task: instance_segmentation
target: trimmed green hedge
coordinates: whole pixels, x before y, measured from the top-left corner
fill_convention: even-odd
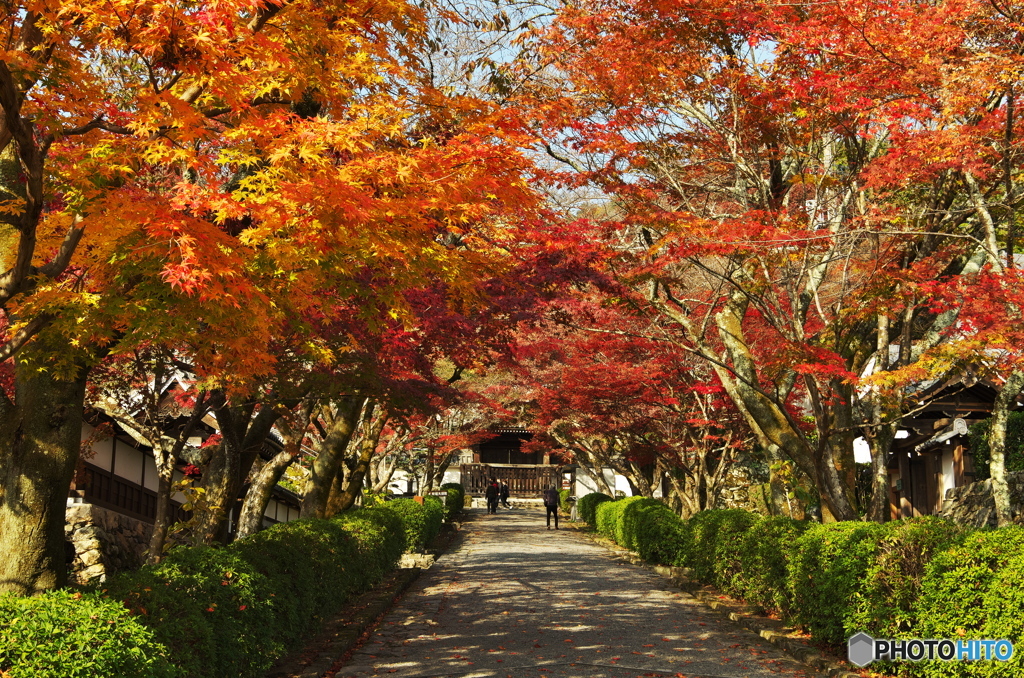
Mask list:
[[[933,516],[881,524],[862,522],[817,524],[780,517],[766,517],[738,510],[709,510],[684,521],[657,500],[633,498],[612,501],[608,496],[593,494],[580,499],[581,508],[588,504],[595,515],[591,520],[599,532],[638,552],[649,563],[690,567],[692,578],[747,600],[756,607],[804,626],[817,641],[841,647],[848,637],[862,630],[875,637],[918,638],[1005,638],[1024,648],[1024,527],[976,530]],[[929,678],[1024,675],[1024,653],[1017,653],[1009,663],[979,662],[927,662],[871,665],[873,669]]]
[[[35,597],[0,596],[0,674],[12,678],[89,678],[112,676],[123,678],[171,678],[183,675],[169,660],[167,648],[156,641],[153,634],[119,602],[93,593],[78,593],[62,590],[48,592]]]
[[[862,631],[879,638],[896,638],[919,626],[913,607],[921,593],[922,581],[927,567],[936,551],[952,549],[967,533],[967,527],[933,516],[925,516],[886,523],[877,546],[876,556],[870,561],[864,574],[861,593],[847,618],[846,625],[847,636]]]
[[[592,527],[596,526],[596,510],[598,505],[605,502],[613,501],[613,498],[608,495],[601,493],[590,493],[578,499],[577,506],[578,516],[585,522]]]
[[[1015,644],[1014,656],[1010,662],[926,662],[917,667],[916,674],[938,677],[984,676],[1013,677],[1024,675],[1020,648],[1024,647],[1024,540],[1024,527],[1009,526],[995,530],[982,530],[969,533],[951,547],[936,553],[926,568],[921,584],[921,594],[913,606],[917,622],[911,632],[915,637],[1008,639]]]
[[[644,560],[650,563],[684,567],[692,548],[692,529],[689,522],[680,520],[672,510],[660,502],[656,504],[640,504],[631,509],[631,517],[634,522],[633,535],[636,550]]]
[[[790,561],[790,589],[793,595],[794,618],[817,639],[828,643],[839,644],[846,642],[844,618],[852,611],[852,602],[862,594],[864,575],[876,553],[884,529],[882,524],[852,521],[814,525],[796,540]]]
[[[355,509],[328,520],[304,520],[280,524],[223,548],[173,548],[161,564],[119,575],[106,584],[106,599],[127,606],[138,622],[152,630],[153,639],[163,646],[183,676],[222,678],[261,677],[277,657],[294,647],[351,596],[376,584],[395,565],[405,546],[403,524],[395,513],[382,508]]]
[[[446,491],[446,495],[444,503],[444,518],[445,522],[452,522],[459,513],[463,510],[465,494],[464,487],[459,483],[444,483],[439,488]]]
[[[559,504],[561,509],[567,512],[571,511],[571,504],[570,500],[571,494],[571,490],[567,489],[559,490]]]
[[[737,583],[739,596],[762,611],[786,617],[791,616],[793,611],[792,596],[788,585],[789,577],[789,556],[795,549],[795,541],[809,527],[809,523],[781,516],[774,516],[757,520],[744,532],[739,550],[740,572]]]
[[[657,499],[638,497],[632,497],[619,500],[622,505],[615,528],[615,538],[616,542],[632,550],[636,549],[638,545],[638,532],[641,522],[651,509],[655,510],[659,507],[667,508]]]
[[[689,520],[692,530],[692,548],[685,564],[692,569],[694,577],[700,581],[731,589],[731,581],[736,572],[738,559],[736,554],[742,534],[756,519],[756,514],[736,509],[717,509],[699,512]]]
[[[595,510],[595,529],[601,535],[611,539],[616,539],[616,528],[617,524],[621,518],[621,513],[625,506],[625,499],[617,499],[612,501],[599,503]]]
[[[422,503],[410,498],[402,498],[391,500],[381,507],[397,516],[402,523],[405,535],[405,550],[409,552],[420,552],[437,536],[444,522],[445,510],[440,498],[430,496],[424,497]]]
[[[439,498],[429,498],[407,511],[391,506],[355,509],[326,520],[303,520],[280,524],[222,548],[173,548],[161,564],[116,576],[102,590],[79,593],[55,591],[34,598],[0,597],[0,672],[13,678],[101,676],[168,678],[256,678],[262,676],[277,658],[300,643],[352,596],[377,584],[395,565],[410,540],[431,540],[440,528],[445,509]]]

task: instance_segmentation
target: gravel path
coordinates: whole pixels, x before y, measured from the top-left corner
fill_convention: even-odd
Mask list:
[[[618,561],[609,551],[571,530],[546,530],[543,510],[519,509],[488,515],[476,508],[464,526],[462,543],[426,571],[382,622],[373,635],[335,675],[339,677],[376,676],[416,677],[457,676],[466,678],[542,676],[547,677],[613,678],[641,676],[684,676],[688,678],[738,678],[746,676],[819,676],[752,633],[738,629],[681,592],[672,590],[667,580],[644,569]]]

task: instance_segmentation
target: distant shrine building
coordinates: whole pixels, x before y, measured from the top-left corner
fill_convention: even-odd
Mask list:
[[[576,466],[563,463],[557,451],[549,450],[528,451],[523,445],[534,437],[527,429],[516,427],[494,427],[489,430],[493,437],[470,447],[471,459],[469,454],[464,455],[460,467],[460,481],[468,494],[481,495],[492,476],[508,484],[511,495],[519,497],[537,497],[547,487],[554,486],[558,489],[574,489]]]

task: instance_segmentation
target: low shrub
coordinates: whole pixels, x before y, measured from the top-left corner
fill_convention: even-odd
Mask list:
[[[459,483],[444,483],[439,488],[446,491],[445,503],[445,522],[452,522],[458,515],[463,510],[465,494],[464,487]]]
[[[924,638],[1008,639],[1018,648],[1024,644],[1024,627],[1021,623],[1021,611],[1024,607],[1024,527],[1009,526],[995,530],[985,530],[968,533],[957,543],[935,554],[925,569],[921,582],[921,593],[913,609],[917,624],[911,635]],[[923,662],[912,667],[913,674],[939,678],[957,678],[971,676],[1014,677],[1024,673],[1020,651],[1016,651],[1010,662]]]
[[[616,525],[620,518],[621,512],[624,506],[622,498],[608,502],[603,502],[597,506],[595,513],[595,529],[601,535],[610,539],[614,540],[616,535]]]
[[[742,590],[742,563],[743,539],[749,529],[760,519],[759,515],[739,509],[722,510],[717,529],[712,536],[713,549],[712,570],[712,583],[724,592],[733,595],[740,595]]]
[[[106,676],[122,678],[172,678],[185,675],[169,662],[167,648],[155,640],[153,632],[142,624],[120,603],[93,593],[78,593],[63,590],[48,592],[34,597],[0,596],[0,675],[12,678],[91,678]]]
[[[730,541],[736,537],[735,532],[740,525],[747,526],[753,521],[755,514],[737,509],[712,509],[699,512],[688,520],[692,533],[692,547],[685,564],[692,569],[694,578],[702,583],[713,584],[717,583],[719,570],[727,569],[731,571],[733,567],[732,560],[727,564],[718,565],[720,530],[728,531]],[[730,546],[729,553],[733,553]]]
[[[875,555],[883,530],[882,524],[851,521],[814,525],[798,538],[790,562],[790,590],[793,597],[794,619],[808,630],[816,640],[837,645],[846,641],[845,631],[847,617],[852,611],[858,597],[862,595],[864,574]]]
[[[261,573],[236,549],[201,547],[173,549],[159,565],[116,577],[106,589],[109,596],[123,601],[142,623],[153,629],[156,639],[169,648],[175,661],[187,676],[258,676],[270,666],[271,658],[282,654],[286,648],[285,641],[277,634],[276,611],[281,608],[285,617],[289,616],[292,600],[277,601],[272,578]]]
[[[562,510],[567,512],[571,511],[571,506],[572,502],[570,500],[571,495],[571,491],[567,489],[559,490],[559,505]]]
[[[646,562],[674,566],[682,566],[685,562],[692,544],[692,536],[690,526],[665,505],[658,503],[641,503],[630,508],[630,519],[632,523],[634,548]]]
[[[439,499],[435,497],[426,497],[422,503],[410,498],[401,498],[390,501],[383,508],[394,513],[401,520],[406,537],[406,552],[420,552],[437,535],[443,522],[443,507]]]
[[[431,544],[440,532],[445,521],[445,505],[440,497],[432,496],[424,497],[424,508],[427,514],[423,543],[425,548],[427,545]]]
[[[406,543],[400,519],[384,507],[377,509],[345,512],[330,519],[330,521],[339,524],[355,542],[356,558],[353,562],[346,562],[331,553],[331,563],[341,574],[341,578],[345,579],[350,593],[360,592],[377,584],[396,564],[404,551]],[[322,567],[321,572],[328,572],[327,567]]]
[[[644,510],[659,507],[667,509],[665,505],[657,499],[641,497],[631,497],[620,501],[623,505],[619,511],[619,516],[615,528],[615,539],[617,543],[626,548],[632,550],[637,550],[637,535],[642,520],[647,519],[648,513]]]
[[[777,613],[785,618],[793,612],[792,595],[788,586],[790,554],[795,550],[796,539],[809,527],[809,523],[782,516],[772,516],[755,521],[742,536],[738,554],[740,574],[735,581],[740,596],[763,612]]]
[[[106,585],[105,594],[115,601],[122,601],[168,650],[168,655],[187,677],[244,678],[262,676],[276,658],[297,644],[326,617],[338,610],[348,597],[377,583],[399,558],[407,541],[402,521],[395,513],[384,508],[350,510],[332,519],[286,522],[223,548],[174,548],[160,564],[116,576]]]
[[[967,527],[931,515],[886,523],[881,532],[875,555],[865,571],[861,593],[847,619],[846,626],[847,637],[862,630],[877,638],[893,638],[903,636],[918,624],[913,607],[920,594],[921,582],[928,564],[935,554],[952,547],[966,535]]]
[[[592,527],[596,527],[596,509],[599,504],[614,500],[608,495],[596,492],[585,495],[577,500],[577,512],[579,517]]]

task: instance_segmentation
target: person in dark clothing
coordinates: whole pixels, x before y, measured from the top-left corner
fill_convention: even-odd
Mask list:
[[[485,497],[487,502],[488,514],[496,514],[499,498],[500,489],[496,479],[492,478],[485,491]]]
[[[559,494],[554,485],[543,491],[542,495],[547,514],[547,528],[551,530],[551,519],[554,515],[555,529],[558,530],[558,510],[560,498]]]
[[[506,482],[502,480],[500,483],[500,490],[499,494],[502,506],[507,509],[512,508],[508,501],[510,495],[510,491],[508,486]]]

